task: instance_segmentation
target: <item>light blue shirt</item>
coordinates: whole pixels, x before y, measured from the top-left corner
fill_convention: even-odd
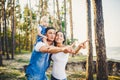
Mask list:
[[[50,62],[49,58],[50,54],[48,53],[44,53],[39,51],[40,48],[45,45],[43,42],[38,42],[35,46],[33,50],[29,65],[27,66],[26,71],[26,75],[28,79],[29,80],[47,80],[46,74],[45,73],[48,68],[50,64]]]
[[[44,35],[45,35],[46,31],[46,27],[41,25],[38,26],[38,27],[41,32],[40,33]],[[36,42],[42,41],[43,37],[38,35],[37,34]]]

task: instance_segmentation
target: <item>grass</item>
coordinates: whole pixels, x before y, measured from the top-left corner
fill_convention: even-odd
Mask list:
[[[1,66],[0,69],[0,80],[26,80],[24,71],[23,66],[28,64],[29,63],[29,59],[31,54],[29,54],[26,52],[25,54],[21,53],[23,54],[19,54],[15,55],[15,59],[13,60],[3,60],[3,62],[4,66]],[[68,78],[67,76],[68,80],[87,80],[85,79],[86,77],[86,73],[84,72],[73,72],[67,71]],[[69,59],[69,62],[72,62],[85,61],[87,57],[83,55],[84,56],[79,56],[71,57],[70,55]],[[109,80],[120,80],[120,76],[109,76]],[[51,70],[50,68],[47,72],[47,75],[49,79],[50,77]],[[96,80],[96,75],[94,75],[94,80]]]
[[[15,69],[9,68],[6,66],[2,66],[4,67],[0,67],[0,80],[26,80],[24,76],[24,72],[20,72],[20,71]]]

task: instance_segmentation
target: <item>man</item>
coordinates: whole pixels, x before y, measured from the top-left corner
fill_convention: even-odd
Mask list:
[[[55,29],[51,27],[48,27],[46,30],[46,32],[47,42],[49,46],[48,47],[45,43],[41,42],[38,42],[35,46],[33,50],[29,65],[28,66],[26,69],[25,73],[26,71],[26,74],[27,80],[47,80],[46,74],[45,73],[50,64],[50,59],[49,61],[50,54],[48,53],[66,52],[65,53],[69,52],[70,53],[74,53],[74,49],[73,51],[72,46],[63,47],[63,48],[51,46],[53,43],[55,36]]]

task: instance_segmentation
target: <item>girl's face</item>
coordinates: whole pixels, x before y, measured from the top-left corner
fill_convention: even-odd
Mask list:
[[[46,20],[44,22],[43,20],[43,25],[47,27],[49,22]]]
[[[60,44],[61,42],[62,44],[64,40],[64,36],[62,32],[57,32],[55,39],[55,42]]]

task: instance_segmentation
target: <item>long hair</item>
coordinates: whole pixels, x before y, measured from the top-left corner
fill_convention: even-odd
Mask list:
[[[63,33],[65,32],[63,32],[60,30],[56,32],[56,36],[58,32],[61,32],[63,35],[64,40],[63,43],[64,44],[66,40],[65,41],[66,37],[65,34]],[[57,46],[57,44],[55,40],[54,41],[54,45]]]

